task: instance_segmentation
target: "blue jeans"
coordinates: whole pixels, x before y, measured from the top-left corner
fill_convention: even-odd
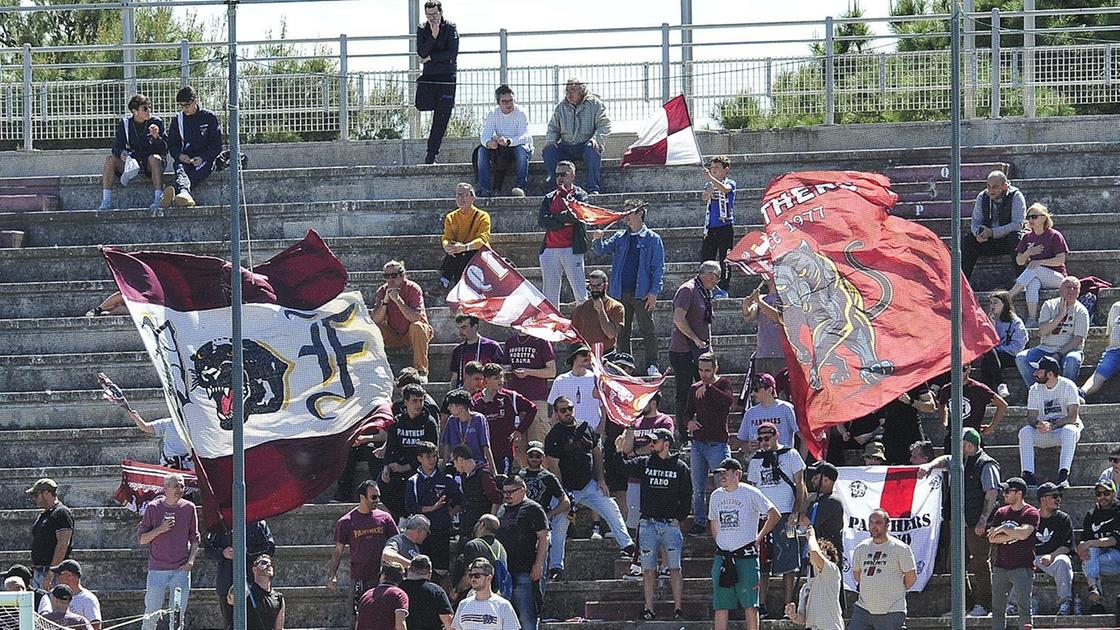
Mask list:
[[[181,589],[181,599],[180,604],[181,618],[185,617],[185,613],[188,603],[190,591],[190,572],[182,570],[149,570],[147,575],[145,599],[145,616],[164,608],[171,611],[174,607],[174,593],[175,587]],[[143,621],[142,630],[155,630],[158,620],[157,616],[149,616]]]
[[[497,150],[492,150],[484,145],[480,147],[478,155],[479,194],[491,192],[492,179],[491,166],[492,155],[496,155]],[[528,166],[532,151],[528,147],[520,146],[509,147],[513,152],[515,158],[517,186],[524,190],[528,184]]]
[[[729,445],[724,442],[708,442],[693,440],[691,444],[690,462],[693,493],[693,516],[695,525],[706,525],[708,521],[708,514],[707,505],[709,497],[707,490],[707,484],[710,473],[715,468],[724,460],[731,456]]]
[[[582,489],[571,492],[573,504],[579,504],[589,507],[602,517],[609,527],[620,548],[624,549],[633,543],[617,505],[614,500],[599,488],[596,481],[592,480]],[[566,514],[560,514],[552,519],[551,545],[549,552],[549,567],[562,569],[564,565],[564,550],[568,528],[570,524]]]
[[[595,149],[589,141],[582,144],[559,143],[546,145],[542,153],[548,180],[550,186],[555,186],[554,175],[556,166],[561,160],[582,161],[587,172],[585,191],[590,192],[600,192],[601,152]]]
[[[1108,548],[1090,547],[1089,552],[1089,559],[1084,562],[1083,569],[1090,588],[1101,589],[1100,576],[1120,575],[1120,549],[1114,548]]]
[[[514,589],[511,601],[520,622],[521,630],[537,630],[543,601],[543,593],[542,582],[532,580],[530,573],[517,573],[512,575],[514,583]]]
[[[1063,356],[1059,353],[1045,351],[1037,347],[1019,352],[1015,358],[1017,368],[1024,382],[1028,388],[1035,383],[1034,376],[1034,369],[1029,364],[1037,361],[1044,356],[1052,356],[1062,364],[1062,376],[1076,382],[1078,381],[1079,372],[1083,359],[1083,351],[1074,349]]]
[[[669,570],[681,570],[681,554],[683,546],[683,536],[678,521],[641,519],[639,523],[638,533],[641,565],[643,571],[651,572],[656,570],[659,550],[664,548]]]

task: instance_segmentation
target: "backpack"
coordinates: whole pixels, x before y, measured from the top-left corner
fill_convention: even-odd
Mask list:
[[[1089,314],[1090,320],[1094,319],[1096,315],[1100,290],[1113,287],[1111,283],[1095,276],[1088,276],[1080,279],[1080,287],[1078,301],[1085,307]]]
[[[494,546],[503,551],[501,543],[496,539],[493,546],[491,546],[491,551],[495,557],[491,560],[494,567],[494,574],[492,582],[492,589],[507,599],[511,599],[513,594],[514,582],[512,575],[509,571],[506,562],[499,558],[505,554],[496,551]]]

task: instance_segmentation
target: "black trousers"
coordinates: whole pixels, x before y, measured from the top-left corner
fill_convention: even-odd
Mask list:
[[[1015,366],[1015,357],[1007,353],[993,349],[986,352],[981,358],[980,371],[980,381],[994,391],[1002,381],[1001,369],[1005,366]]]
[[[716,260],[721,264],[722,278],[718,284],[719,288],[729,292],[730,280],[725,261],[728,252],[733,247],[734,237],[734,225],[728,225],[709,229],[703,239],[701,251],[701,261]]]
[[[383,465],[383,460],[376,458],[373,454],[374,449],[369,445],[363,445],[349,449],[346,465],[338,479],[335,495],[337,499],[352,502],[356,500],[355,491],[355,475],[358,462],[367,462],[369,469],[369,478],[378,479]]]
[[[421,111],[433,111],[433,117],[427,144],[427,152],[426,163],[432,163],[438,154],[450,120],[455,100],[456,86],[454,73],[441,75],[423,75],[417,80],[416,101],[416,108]]]
[[[961,243],[961,267],[965,277],[970,279],[976,263],[980,256],[1005,256],[1009,258],[1009,264],[1018,272],[1019,268],[1014,259],[1015,249],[1020,239],[1018,234],[1012,234],[1000,239],[990,239],[984,242],[977,241],[974,235],[969,232],[962,236]]]
[[[674,415],[679,418],[683,414],[691,386],[698,378],[698,365],[693,352],[670,352],[669,355],[671,367],[675,376],[675,407]],[[678,436],[682,441],[687,440],[688,430],[684,423],[677,422],[677,428]]]
[[[440,270],[440,275],[441,281],[446,280],[446,287],[450,288],[460,281],[463,272],[477,252],[475,250],[471,250],[452,255],[445,255],[441,263]]]

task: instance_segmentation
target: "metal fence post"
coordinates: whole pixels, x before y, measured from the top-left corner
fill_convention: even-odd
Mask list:
[[[1001,116],[1001,68],[1000,35],[1000,12],[998,8],[991,8],[991,59],[990,64],[991,86],[991,93],[990,97],[991,109],[990,118],[998,120]]]
[[[826,16],[825,22],[825,125],[835,125],[834,80],[834,25],[832,16]]]
[[[686,99],[691,99],[693,90],[692,79],[692,67],[693,55],[692,44],[693,40],[692,23],[692,0],[681,0],[681,22],[682,26],[681,35],[682,92],[686,95]]]
[[[1033,14],[1035,10],[1035,0],[1023,0],[1023,7],[1026,14],[1024,18],[1024,28],[1023,51],[1024,55],[1023,78],[1023,100],[1024,116],[1033,119],[1036,115],[1035,68],[1035,18]]]
[[[499,32],[499,55],[500,69],[499,67],[500,84],[504,85],[508,85],[508,33],[507,29],[503,28]]]
[[[349,140],[349,91],[348,68],[348,36],[345,34],[340,34],[339,39],[339,80],[340,84],[339,101],[339,114],[340,140]]]
[[[974,0],[963,0],[965,25],[963,25],[964,39],[962,50],[962,58],[969,60],[964,87],[964,118],[971,119],[976,117],[976,101],[977,69],[975,65],[975,56],[976,44],[975,29],[976,23],[969,15],[974,12]]]
[[[33,101],[31,91],[32,76],[31,51],[31,46],[28,42],[23,45],[23,146],[24,150],[29,151],[33,150],[32,127],[32,105]]]
[[[409,114],[409,122],[407,138],[412,139],[420,137],[421,119],[419,110],[412,106],[415,98],[416,80],[419,75],[420,66],[417,54],[417,43],[414,35],[409,40],[408,101],[404,105]],[[409,27],[407,32],[411,34],[420,22],[422,13],[419,0],[407,0]]]
[[[181,87],[189,86],[191,73],[190,64],[190,42],[186,39],[182,39],[180,43],[181,80]]]
[[[124,0],[124,6],[121,16],[122,20],[123,66],[123,74],[129,93],[134,95],[137,91],[137,84],[135,60],[135,29],[134,10],[131,0]]]
[[[662,88],[661,90],[662,102],[666,102],[670,99],[671,83],[670,33],[669,23],[663,23],[661,28],[662,38]]]

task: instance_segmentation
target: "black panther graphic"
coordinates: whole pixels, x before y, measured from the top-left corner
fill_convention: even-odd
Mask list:
[[[290,365],[260,344],[250,339],[243,339],[244,381],[245,392],[244,415],[273,413],[280,410],[285,399],[285,377]],[[195,366],[191,369],[192,388],[202,388],[215,403],[221,429],[232,430],[233,405],[232,386],[232,341],[226,338],[207,342],[191,356]]]

